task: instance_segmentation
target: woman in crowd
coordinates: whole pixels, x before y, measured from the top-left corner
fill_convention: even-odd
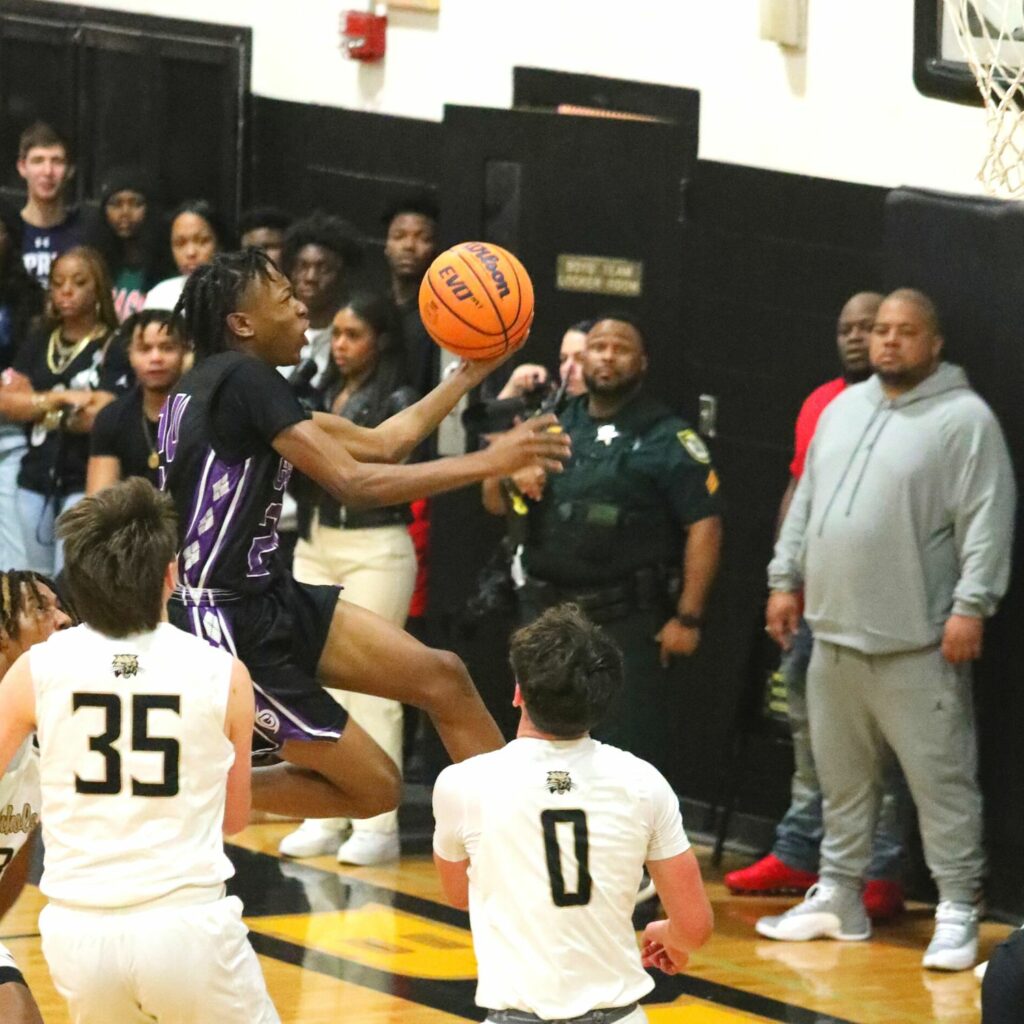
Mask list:
[[[52,266],[45,321],[41,327],[31,331],[16,355],[13,367],[27,379],[29,387],[0,391],[0,416],[27,425],[29,443],[19,471],[17,501],[25,555],[23,567],[54,576],[62,566],[61,552],[53,534],[55,518],[83,496],[91,430],[97,412],[129,384],[130,372],[126,356],[108,345],[117,326],[109,275],[99,253],[87,247],[75,247],[62,254]]]
[[[0,209],[0,411],[4,402],[3,396],[31,389],[28,381],[10,367],[34,322],[42,312],[44,295],[36,280],[26,271],[21,257],[20,226],[17,218]],[[0,412],[0,570],[22,566],[25,560],[20,526],[17,513],[17,477],[26,447],[25,431],[20,423],[9,420]]]
[[[301,536],[294,557],[294,577],[304,583],[343,584],[346,599],[373,611],[400,627],[406,621],[416,576],[416,558],[407,526],[411,519],[408,505],[361,510],[341,506],[322,491],[314,490],[300,498],[299,523]],[[322,390],[322,408],[366,427],[374,427],[417,400],[417,394],[405,384],[405,358],[390,304],[382,297],[357,293],[335,316],[332,327],[331,362]],[[312,856],[336,851],[339,862],[365,865],[378,864],[399,858],[398,813],[394,811],[373,818],[354,822],[351,837],[341,843],[348,822],[342,819],[310,819],[281,842],[280,851],[289,856]],[[359,693],[330,691],[400,768],[402,759],[403,713],[400,703]]]
[[[147,293],[157,282],[165,278],[170,268],[167,250],[166,230],[154,201],[152,184],[143,170],[136,168],[126,167],[113,169],[107,174],[101,189],[100,202],[102,212],[93,234],[92,244],[103,257],[109,269],[113,284],[114,305],[120,322],[143,307]]]
[[[192,199],[181,203],[172,213],[170,223],[170,250],[179,274],[157,283],[146,296],[145,309],[173,310],[180,297],[188,276],[198,267],[210,263],[217,252],[230,247],[230,240],[216,211],[210,203],[203,199]]]

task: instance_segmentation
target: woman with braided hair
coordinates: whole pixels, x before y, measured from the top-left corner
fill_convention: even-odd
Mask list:
[[[322,688],[351,690],[412,704],[427,711],[455,761],[501,746],[501,736],[460,660],[450,653],[429,649],[381,617],[339,599],[338,586],[298,584],[275,556],[282,497],[294,465],[342,505],[366,507],[398,504],[538,463],[556,472],[568,454],[568,443],[548,430],[554,417],[532,419],[502,436],[485,451],[419,464],[399,464],[501,360],[467,362],[424,398],[371,429],[330,413],[307,413],[276,368],[295,364],[306,340],[307,314],[287,279],[260,249],[221,255],[192,273],[176,310],[196,351],[196,364],[164,405],[159,436],[162,482],[176,503],[179,520],[179,587],[168,607],[171,622],[238,656],[250,670],[257,698],[255,748],[274,752],[285,761],[254,779],[254,804],[265,810],[311,817],[370,817],[397,806],[400,778],[393,762]]]
[[[39,760],[38,751],[29,738],[18,750],[0,781],[0,808],[10,808],[9,813],[0,818],[0,919],[10,909],[23,887],[31,858],[32,839],[38,823],[40,800]],[[0,573],[0,680],[23,652],[33,645],[47,639],[53,632],[71,625],[71,618],[63,611],[48,579],[32,572],[12,570]],[[0,943],[0,1019],[7,1024],[42,1024],[42,1018],[22,975],[9,951]]]

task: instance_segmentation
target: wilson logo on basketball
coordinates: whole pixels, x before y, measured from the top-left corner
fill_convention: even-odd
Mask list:
[[[473,294],[471,289],[461,278],[453,267],[446,266],[439,271],[439,276],[460,302],[469,299],[479,308],[480,302]]]
[[[503,298],[510,294],[510,289],[502,272],[498,269],[499,263],[499,256],[481,243],[473,243],[463,246],[467,251],[473,253],[486,269],[490,275],[497,289],[497,298]]]

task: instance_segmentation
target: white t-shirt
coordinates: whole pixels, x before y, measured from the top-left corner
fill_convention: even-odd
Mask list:
[[[452,863],[469,859],[470,918],[478,967],[477,1004],[488,1009],[517,1009],[548,1019],[571,1018],[599,1008],[629,1005],[651,990],[654,983],[642,967],[631,919],[644,862],[676,856],[689,848],[675,794],[656,768],[628,753],[588,738],[560,742],[526,738],[447,768],[438,776],[433,795],[435,820],[434,851]]]
[[[149,310],[173,310],[181,296],[188,275],[183,275],[166,279],[158,283],[147,293],[143,308]]]
[[[164,622],[152,632],[117,639],[105,636],[84,625],[56,633],[29,653],[35,692],[45,854],[41,890],[50,898],[72,906],[95,908],[129,907],[160,899],[187,887],[219,887],[234,871],[224,852],[222,832],[227,773],[234,759],[234,749],[224,732],[232,662],[230,655]]]

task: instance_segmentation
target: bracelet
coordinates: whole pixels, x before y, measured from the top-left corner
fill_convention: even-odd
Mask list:
[[[677,613],[674,616],[675,620],[684,627],[690,629],[700,629],[703,624],[703,620],[701,616],[687,613]]]
[[[33,392],[31,398],[33,411],[44,413],[48,411],[47,395],[42,392]]]

